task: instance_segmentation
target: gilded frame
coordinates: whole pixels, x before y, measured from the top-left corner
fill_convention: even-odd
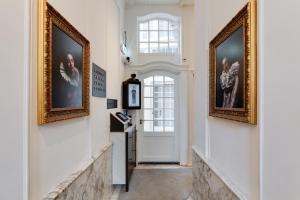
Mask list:
[[[209,69],[209,114],[210,116],[223,118],[237,121],[252,124],[257,124],[257,21],[256,17],[257,13],[256,8],[256,0],[251,0],[242,9],[222,30],[210,43],[209,48],[209,60],[210,64]],[[216,107],[216,69],[217,65],[216,58],[216,50],[219,45],[223,42],[233,33],[243,25],[244,30],[243,34],[244,44],[244,90],[244,104],[243,108],[226,108]]]
[[[38,124],[42,124],[74,118],[88,116],[90,111],[90,45],[88,40],[82,35],[62,16],[49,4],[44,0],[38,0]],[[82,56],[82,107],[78,107],[74,108],[70,107],[66,108],[52,108],[52,44],[52,24],[54,24],[69,36],[75,41],[82,46],[83,51]]]

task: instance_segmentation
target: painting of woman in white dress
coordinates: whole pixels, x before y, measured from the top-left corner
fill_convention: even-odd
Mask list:
[[[237,30],[229,37],[222,43],[217,47],[216,52],[216,82],[216,107],[219,108],[231,109],[232,108],[244,108],[244,50],[243,48],[244,44],[243,37],[243,26]]]
[[[253,16],[256,12],[256,4],[252,2],[248,2],[237,14],[209,43],[209,116],[227,119],[252,124],[257,124],[257,57],[256,18]]]

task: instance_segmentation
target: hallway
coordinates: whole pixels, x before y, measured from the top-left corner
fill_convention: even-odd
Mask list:
[[[0,0],[1,47],[0,86],[2,92],[0,111],[0,178],[0,200],[300,200],[300,174],[300,142],[299,119],[300,113],[299,54],[300,16],[300,0],[277,1],[267,0],[42,0]]]
[[[151,166],[143,165],[137,167],[133,173],[130,183],[130,187],[129,192],[125,192],[123,188],[119,195],[119,198],[113,197],[112,200],[186,200],[190,194],[192,190],[192,170],[191,168],[172,166]]]

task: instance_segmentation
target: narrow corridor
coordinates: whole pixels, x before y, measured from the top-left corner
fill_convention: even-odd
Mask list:
[[[0,88],[1,92],[0,121],[0,200],[300,200],[300,129],[300,86],[298,81],[300,76],[300,39],[300,0],[89,0],[0,0],[1,47]]]
[[[138,167],[134,171],[130,183],[130,187],[129,192],[125,192],[124,188],[122,188],[118,199],[116,194],[111,200],[184,200],[188,199],[189,195],[192,190],[192,168],[181,167],[171,166],[173,167],[163,166],[151,166],[143,165]]]

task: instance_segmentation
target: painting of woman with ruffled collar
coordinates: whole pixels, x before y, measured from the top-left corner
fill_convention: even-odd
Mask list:
[[[53,28],[53,32],[52,65],[52,109],[75,108],[82,108],[82,64],[82,46],[75,41],[64,32],[57,28]]]

